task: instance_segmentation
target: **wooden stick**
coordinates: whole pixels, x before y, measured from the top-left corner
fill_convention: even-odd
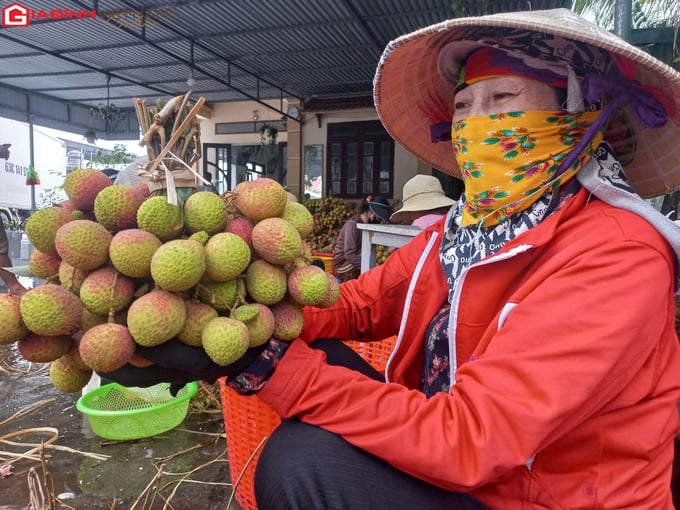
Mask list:
[[[205,98],[201,97],[197,101],[189,113],[182,122],[179,127],[171,137],[168,142],[151,164],[147,171],[149,173],[153,173],[165,155],[180,137],[182,132],[195,116],[205,102]]]
[[[177,112],[172,132],[171,133],[171,137],[176,132],[179,125],[181,121],[182,116],[187,106],[187,104],[191,95],[191,91],[188,91],[185,95],[182,102],[180,107]]]
[[[171,115],[177,111],[178,105],[183,96],[175,96],[168,101],[159,112],[154,115],[153,120],[154,123],[160,125],[164,125],[167,120]]]

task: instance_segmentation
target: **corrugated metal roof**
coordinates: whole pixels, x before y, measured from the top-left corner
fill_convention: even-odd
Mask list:
[[[136,116],[132,112],[132,98],[137,97],[152,101],[185,93],[191,68],[195,77],[194,97],[204,96],[208,102],[294,98],[302,99],[369,96],[378,60],[387,42],[405,33],[453,17],[449,0],[262,0],[257,2],[240,0],[179,0],[164,2],[113,0],[30,0],[19,2],[34,14],[29,27],[0,27],[0,115],[14,118],[61,129],[84,130],[92,124],[90,109],[107,100],[106,75],[110,75],[109,101],[130,110],[130,117],[103,132],[104,125],[93,125],[107,139],[137,138]],[[571,4],[566,0],[533,0],[533,9]],[[484,5],[514,5],[526,2],[490,1]],[[475,0],[467,1],[470,10],[480,3]],[[57,14],[72,19],[54,19]]]
[[[89,109],[107,100],[105,75],[110,75],[109,101],[132,110],[132,97],[146,98],[147,102],[184,93],[188,88],[186,82],[193,64],[195,97],[204,96],[208,102],[294,98],[306,100],[311,98],[370,94],[374,72],[382,50],[391,39],[401,34],[452,17],[448,0],[268,0],[254,2],[235,0],[177,0],[165,2],[114,0],[87,1],[79,0],[32,0],[20,3],[33,11],[29,27],[0,27],[0,114],[27,121],[29,112],[36,123],[50,126],[70,124],[75,131],[89,126]],[[137,127],[120,122],[109,138],[125,137]],[[58,14],[72,19],[53,19]],[[30,111],[22,105],[33,104]],[[86,18],[76,19],[85,12]]]

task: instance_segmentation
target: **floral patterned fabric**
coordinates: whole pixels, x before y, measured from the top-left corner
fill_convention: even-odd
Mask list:
[[[231,380],[226,383],[238,393],[242,395],[251,395],[262,389],[271,376],[276,366],[280,361],[289,345],[289,343],[273,338],[269,342],[267,346],[256,360],[248,366],[246,370]]]
[[[446,302],[432,320],[426,334],[425,359],[423,369],[421,373],[421,389],[425,394],[429,398],[438,392],[449,392],[450,388],[450,364],[448,344],[448,324],[449,320],[450,304]]]
[[[465,183],[466,199],[461,226],[475,225],[492,226],[505,221],[511,216],[528,208],[542,196],[556,189],[573,176],[591,156],[602,139],[601,130],[594,136],[586,150],[567,168],[561,168],[561,163],[578,142],[601,112],[597,111],[574,113],[559,111],[539,111],[515,112],[469,117],[452,124],[454,152]]]

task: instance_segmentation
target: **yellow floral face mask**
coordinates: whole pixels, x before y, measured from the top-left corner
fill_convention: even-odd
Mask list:
[[[513,214],[525,210],[543,195],[554,190],[575,175],[586,161],[590,158],[602,139],[602,131],[597,132],[589,145],[570,166],[556,175],[562,161],[577,144],[590,125],[600,115],[599,111],[574,113],[559,111],[525,111],[470,117],[453,123],[452,128],[454,152],[465,183],[465,199],[462,226],[477,224],[487,227],[501,223]]]

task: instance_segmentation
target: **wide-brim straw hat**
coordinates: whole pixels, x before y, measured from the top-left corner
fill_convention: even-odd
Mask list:
[[[447,197],[439,180],[436,176],[420,174],[415,176],[405,183],[403,189],[403,203],[402,207],[390,216],[390,221],[398,223],[406,219],[407,213],[414,212],[430,211],[444,207],[449,207],[456,202],[452,199]]]
[[[388,44],[379,63],[374,81],[374,100],[379,117],[387,130],[396,141],[422,161],[451,175],[461,178],[450,141],[432,143],[430,129],[434,124],[452,121],[454,88],[451,82],[458,71],[456,65],[450,66],[446,79],[438,71],[438,60],[444,47],[448,64],[460,64],[475,48],[486,45],[524,53],[554,62],[569,64],[579,77],[595,72],[606,73],[614,66],[631,70],[631,78],[639,82],[664,106],[669,118],[664,127],[653,129],[643,126],[625,106],[622,114],[612,118],[606,138],[617,153],[632,186],[643,197],[657,196],[680,189],[680,73],[642,50],[627,43],[617,36],[593,24],[566,8],[541,11],[515,12],[448,20],[402,36]],[[609,136],[616,128],[615,136]]]

